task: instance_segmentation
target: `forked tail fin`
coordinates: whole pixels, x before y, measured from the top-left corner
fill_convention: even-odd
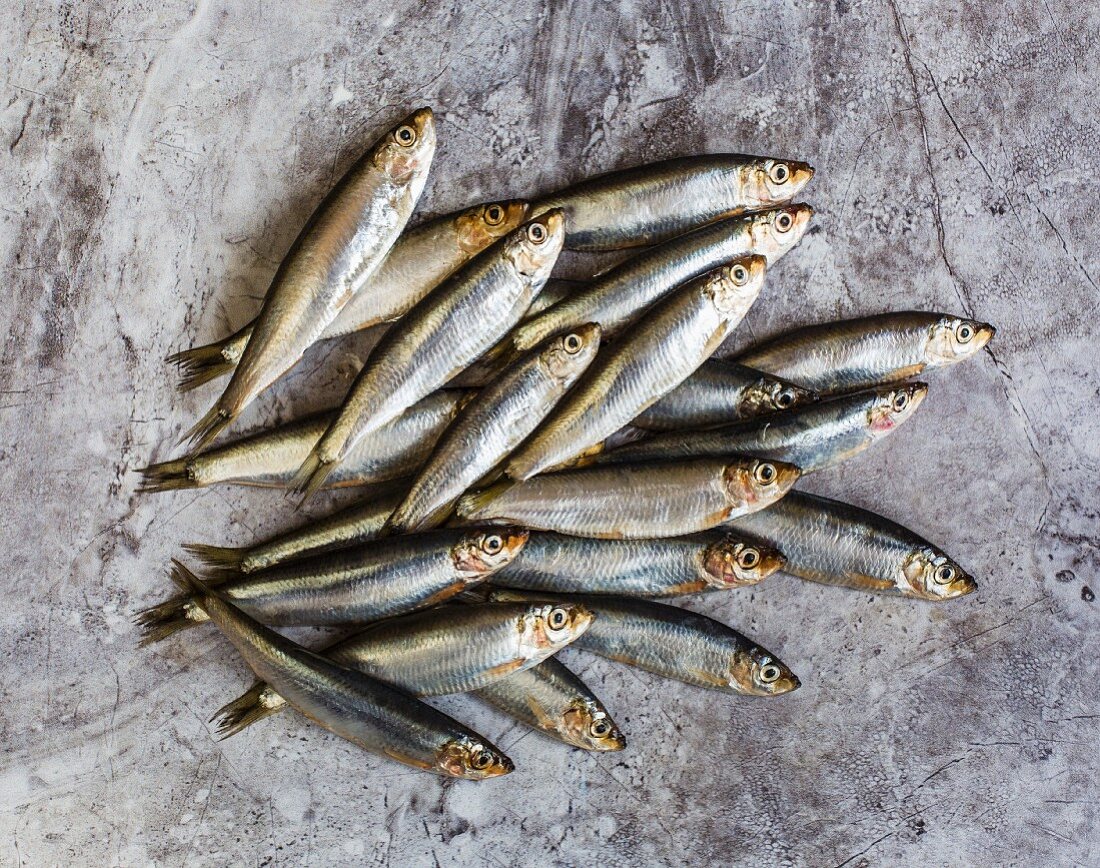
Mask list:
[[[223,581],[243,574],[242,565],[244,558],[248,552],[247,548],[220,547],[195,543],[184,543],[183,549],[198,559],[206,569],[204,573],[208,581],[215,580]]]
[[[183,489],[189,489],[201,487],[194,478],[189,465],[189,460],[185,458],[173,461],[152,464],[139,470],[143,477],[138,489],[138,493],[160,492]]]
[[[324,486],[328,477],[336,467],[336,462],[322,460],[316,447],[314,448],[299,469],[289,486],[289,493],[293,495],[301,495],[299,507],[303,505],[309,498]]]
[[[210,722],[216,722],[216,730],[219,740],[223,740],[241,731],[256,722],[281,710],[286,706],[286,701],[266,683],[258,680],[247,692],[223,706],[210,718]]]
[[[203,448],[215,439],[233,420],[234,416],[224,409],[219,404],[215,404],[195,425],[182,436],[178,442],[190,441],[191,452],[193,453]]]
[[[236,365],[227,360],[223,351],[229,339],[222,341],[174,353],[166,358],[167,363],[176,364],[180,372],[180,381],[176,388],[181,392],[188,392],[212,380],[232,372]]]

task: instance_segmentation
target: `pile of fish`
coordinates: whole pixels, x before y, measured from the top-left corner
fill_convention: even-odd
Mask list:
[[[774,653],[726,624],[658,600],[685,594],[721,593],[757,584],[777,572],[842,588],[937,602],[969,594],[976,583],[952,558],[916,533],[862,508],[792,489],[802,476],[843,462],[890,434],[916,411],[929,387],[910,378],[973,356],[994,336],[992,326],[959,316],[907,311],[801,328],[733,353],[727,340],[763,290],[766,275],[806,234],[814,210],[793,200],[814,174],[805,162],[731,154],[684,157],[592,178],[539,200],[485,203],[408,227],[437,148],[434,115],[425,107],[385,133],[322,202],[276,273],[256,319],[223,341],[176,354],[185,391],[228,374],[228,385],[189,434],[194,450],[185,457],[145,468],[143,491],[190,489],[225,483],[286,487],[307,498],[324,487],[367,486],[358,500],[337,513],[243,548],[185,545],[201,569],[174,562],[170,575],[181,593],[137,615],[147,643],[212,620],[236,647],[258,680],[214,715],[219,733],[229,736],[288,706],[368,751],[438,774],[478,780],[510,772],[513,762],[485,738],[422,700],[467,691],[522,722],[573,746],[594,751],[622,750],[627,741],[602,701],[554,655],[568,645],[672,679],[737,694],[774,697],[796,689],[800,680]],[[312,344],[378,326],[382,332],[339,408],[220,445],[210,446],[253,400],[295,365]],[[627,251],[627,257],[582,282],[551,277],[561,251]],[[272,629],[300,624],[357,630],[318,651],[303,647]]]

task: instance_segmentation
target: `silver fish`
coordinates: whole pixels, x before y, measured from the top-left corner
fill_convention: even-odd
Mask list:
[[[949,365],[973,356],[993,338],[996,329],[987,323],[938,313],[918,312],[896,312],[805,327],[779,335],[736,355],[736,362],[780,376],[823,395],[855,391],[900,381],[917,375],[927,369]]]
[[[259,432],[190,457],[151,465],[141,470],[143,477],[141,493],[204,487],[226,482],[261,487],[285,487],[316,444],[335,416],[334,410]],[[429,456],[436,441],[472,393],[468,391],[444,390],[428,396],[374,434],[361,440],[337,470],[325,480],[326,487],[334,488],[363,485],[397,479],[413,474]]]
[[[603,752],[617,751],[626,748],[626,739],[601,702],[584,683],[554,656],[532,668],[526,669],[474,691],[474,695],[524,723],[566,743],[582,749]]]
[[[664,431],[709,428],[808,404],[816,400],[816,394],[781,378],[735,363],[718,359],[710,359],[685,381],[633,419],[630,425],[650,431]]]
[[[424,608],[445,601],[504,566],[521,550],[528,536],[527,531],[446,530],[413,536],[389,538],[290,562],[246,575],[234,576],[218,571],[219,592],[248,614],[274,626],[314,625],[319,626],[359,625],[388,616]],[[161,640],[177,632],[203,623],[207,617],[193,600],[183,595],[141,612],[135,619],[143,632],[142,645]],[[177,577],[184,568],[176,562],[172,575]]]
[[[519,671],[535,666],[573,641],[590,626],[592,615],[581,606],[546,603],[488,603],[479,605],[441,607],[381,621],[352,636],[328,646],[319,653],[332,662],[349,667],[420,697],[474,691]],[[286,702],[274,687],[260,680],[241,696],[225,705],[214,715],[219,736],[225,738],[286,707]]]
[[[714,590],[728,590],[757,584],[784,566],[785,557],[771,545],[761,544],[723,528],[694,535],[661,539],[624,540],[586,539],[549,533],[533,532],[520,554],[489,580],[493,586],[558,593],[610,594],[624,596],[664,597]]]
[[[513,479],[524,480],[553,467],[560,467],[604,440],[690,376],[721,343],[756,301],[764,282],[766,260],[762,255],[743,257],[688,282],[657,303],[639,323],[624,332],[614,344],[601,352],[595,363],[565,399],[555,407],[536,432],[508,461],[504,471]]]
[[[595,459],[597,464],[634,464],[642,461],[711,458],[739,454],[784,461],[795,465],[805,474],[833,466],[857,455],[895,430],[913,414],[927,393],[927,384],[907,383],[843,396],[723,427],[693,432],[665,432],[602,454]]]
[[[797,468],[787,463],[738,458],[729,460],[711,459],[689,462],[667,462],[587,468],[539,476],[518,484],[501,483],[489,489],[466,495],[457,502],[457,515],[468,522],[506,523],[578,536],[601,538],[637,538],[677,536],[708,529],[744,512],[759,509],[782,497],[800,476]]]
[[[872,593],[894,595],[932,601],[950,599],[972,593],[976,588],[975,580],[941,550],[909,530],[881,516],[848,504],[799,491],[792,491],[780,502],[757,514],[737,518],[728,527],[781,547],[787,557],[786,572],[803,579]]]
[[[547,340],[482,390],[464,408],[440,438],[405,499],[389,521],[395,532],[429,529],[442,523],[456,500],[470,487],[488,475],[521,443],[530,435],[595,358],[600,344],[600,328],[590,324]]]
[[[591,627],[574,642],[574,647],[669,678],[704,687],[748,695],[772,696],[794,691],[801,683],[788,667],[773,654],[721,622],[684,609],[645,599],[582,595],[547,595],[542,592],[523,592],[501,589],[492,591],[490,598],[495,601],[551,600],[558,603],[579,602],[595,615]]]
[[[328,730],[366,750],[419,769],[443,775],[476,780],[507,774],[515,768],[512,762],[498,748],[448,716],[394,688],[353,669],[332,662],[265,627],[225,600],[219,592],[207,588],[194,576],[184,571],[179,576],[180,584],[231,641],[258,678],[272,685],[289,705]]]
[[[706,226],[644,251],[609,270],[590,282],[588,286],[514,329],[511,335],[511,353],[524,352],[551,335],[586,322],[598,322],[603,329],[605,339],[614,336],[674,287],[738,257],[753,254],[765,255],[769,268],[802,238],[814,210],[806,204],[795,204],[764,212],[736,217]]]
[[[539,200],[532,208],[535,214],[551,208],[560,208],[566,213],[566,248],[579,250],[602,251],[649,245],[667,240],[702,225],[748,211],[761,210],[792,199],[807,185],[815,170],[804,162],[737,154],[711,154],[670,159],[589,178]]]
[[[429,291],[471,258],[498,238],[514,229],[525,219],[528,207],[526,201],[511,200],[481,204],[429,220],[407,230],[398,238],[377,270],[365,277],[360,274],[351,299],[322,332],[318,340],[331,339],[393,321],[403,315]],[[244,352],[257,320],[253,320],[224,340],[178,353],[166,359],[170,363],[178,363],[183,373],[179,390],[186,391],[233,371]]]
[[[436,138],[432,111],[423,107],[386,134],[353,167],[317,209],[273,279],[247,345],[229,383],[212,408],[185,436],[197,450],[213,440],[257,395],[289,369],[318,338],[366,279],[376,270],[407,223],[423,189],[435,150]]]
[[[546,281],[560,251],[563,235],[562,214],[553,210],[514,231],[485,250],[429,294],[387,332],[370,356],[344,401],[341,411],[300,469],[294,487],[308,498],[362,438],[401,414],[406,408],[441,386],[490,347],[521,318]]]

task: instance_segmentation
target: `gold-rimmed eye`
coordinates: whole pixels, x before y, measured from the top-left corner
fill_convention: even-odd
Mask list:
[[[408,147],[415,143],[417,136],[415,129],[407,125],[403,125],[398,127],[394,134],[394,138],[397,143],[404,147]]]
[[[760,559],[760,554],[758,550],[750,547],[746,547],[740,553],[738,557],[738,563],[742,568],[751,569],[759,563]]]
[[[761,682],[768,684],[773,683],[778,680],[781,674],[780,668],[774,663],[769,662],[761,665],[759,675]]]
[[[957,340],[961,343],[967,343],[974,337],[974,328],[968,323],[963,323],[958,326],[956,333]]]
[[[567,625],[569,618],[568,612],[562,608],[553,608],[547,617],[547,623],[550,629],[557,631],[562,629]]]
[[[476,770],[482,770],[489,767],[493,761],[493,754],[487,750],[483,749],[475,752],[471,759],[471,766]]]
[[[789,231],[794,226],[794,217],[789,213],[785,211],[777,215],[774,224],[778,232],[785,233]]]
[[[599,739],[607,737],[611,732],[612,728],[610,723],[606,719],[600,718],[595,720],[590,724],[589,731],[592,737]]]
[[[892,409],[896,412],[900,413],[908,406],[909,400],[909,396],[907,392],[902,391],[895,393],[891,403]]]
[[[777,470],[773,464],[762,462],[755,467],[754,474],[756,481],[762,484],[768,484],[774,481],[777,475]]]
[[[937,584],[944,585],[950,584],[956,577],[956,572],[954,568],[948,565],[941,565],[934,571],[934,579]]]
[[[482,547],[489,554],[495,554],[500,552],[503,547],[503,540],[499,535],[490,535],[485,538]]]
[[[532,223],[528,225],[526,234],[529,240],[535,244],[542,244],[546,239],[548,234],[546,228],[540,223]]]
[[[484,215],[485,221],[488,225],[493,226],[499,225],[505,218],[505,212],[503,207],[498,204],[493,204],[486,207]]]
[[[742,264],[739,263],[732,266],[729,271],[731,281],[737,286],[743,286],[749,281],[749,270]]]
[[[789,389],[782,389],[777,395],[775,399],[775,404],[778,409],[785,409],[789,408],[794,404],[795,398],[794,393]]]
[[[583,343],[581,337],[576,334],[570,334],[565,337],[563,344],[565,351],[570,354],[576,354],[581,348]]]
[[[789,168],[784,163],[774,163],[769,170],[769,176],[774,183],[779,184],[783,184],[787,182],[791,175]]]

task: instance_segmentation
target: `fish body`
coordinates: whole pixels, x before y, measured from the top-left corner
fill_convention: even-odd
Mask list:
[[[233,483],[261,487],[286,487],[336,415],[333,410],[259,432],[186,458],[154,465],[144,469],[143,492],[203,487],[223,483]],[[344,462],[325,481],[326,487],[336,488],[384,482],[412,475],[429,456],[437,439],[454,418],[462,404],[473,393],[461,390],[441,390],[426,397],[371,436],[361,439]]]
[[[658,302],[643,319],[625,331],[612,345],[604,349],[574,389],[555,407],[528,442],[509,459],[505,472],[514,479],[525,480],[547,469],[562,466],[603,441],[689,377],[723,341],[757,299],[765,278],[766,258],[756,255],[743,257],[688,282]]]
[[[955,598],[975,591],[977,583],[959,565],[938,548],[911,531],[883,517],[849,504],[799,491],[792,491],[780,502],[757,514],[737,518],[728,526],[739,532],[780,547],[787,559],[784,571],[803,579],[860,591],[934,601]]]
[[[708,688],[749,695],[764,696],[777,695],[797,689],[800,683],[794,673],[773,654],[733,629],[713,619],[690,611],[651,600],[583,595],[555,595],[549,599],[560,603],[571,601],[580,603],[594,613],[593,625],[573,644],[577,648],[669,678]],[[499,601],[546,599],[537,592],[517,592],[503,589],[493,591],[490,598]]]
[[[483,204],[428,220],[403,232],[374,272],[358,276],[352,286],[352,296],[321,334],[319,340],[330,339],[397,320],[434,287],[491,243],[520,224],[527,214],[527,202],[511,200]],[[168,360],[180,363],[185,373],[180,389],[187,390],[233,370],[242,356],[255,324],[255,319],[224,340],[176,354]]]
[[[416,111],[384,136],[351,169],[318,208],[277,271],[229,384],[209,412],[185,436],[197,450],[213,440],[257,395],[294,365],[350,300],[357,285],[376,270],[404,228],[423,189],[437,142],[432,111],[426,108]]]
[[[515,768],[510,759],[488,741],[441,712],[384,683],[348,667],[336,664],[260,624],[184,570],[178,575],[181,585],[234,645],[258,678],[272,686],[289,705],[326,729],[368,751],[423,770],[447,776],[477,780],[506,774]]]
[[[218,574],[220,593],[247,614],[267,624],[279,626],[327,626],[358,625],[443,602],[472,585],[482,581],[513,558],[526,541],[527,531],[448,530],[406,537],[394,537],[286,563],[240,576]],[[206,620],[199,606],[185,597],[178,597],[138,614],[138,624],[143,628],[144,642],[153,642]]]
[[[591,614],[578,605],[506,603],[488,603],[479,605],[441,607],[381,621],[318,652],[333,663],[350,667],[417,696],[432,696],[476,690],[510,674],[534,666],[577,638],[591,623]],[[243,695],[224,706],[213,718],[218,720],[218,731],[224,738],[285,707],[285,701],[271,685],[259,682]]]
[[[455,420],[440,437],[435,448],[390,521],[395,532],[406,532],[438,526],[446,517],[454,503],[467,489],[488,475],[531,434],[594,359],[600,344],[600,328],[591,324],[550,339],[522,358],[468,402]]]
[[[296,485],[308,498],[362,438],[400,415],[409,406],[440,387],[487,350],[520,319],[546,281],[561,249],[563,230],[561,213],[553,210],[528,223],[496,242],[432,291],[389,330],[372,352],[346,397],[340,411],[299,471]]]
[[[795,465],[805,474],[833,466],[858,454],[895,430],[911,416],[928,392],[924,383],[906,383],[838,397],[723,427],[691,432],[664,432],[600,455],[595,462],[602,464],[633,463],[645,461],[706,458],[739,454],[784,461]]]
[[[520,554],[489,581],[496,586],[557,593],[609,594],[623,596],[662,597],[755,585],[781,568],[786,560],[775,548],[720,529],[688,536],[654,539],[586,539],[551,533],[533,532]]]
[[[600,752],[618,751],[626,747],[626,740],[602,703],[579,678],[554,656],[534,667],[526,669],[473,691],[474,695],[529,726],[578,748]]]
[[[787,332],[765,341],[735,356],[738,363],[777,375],[823,395],[850,392],[884,385],[917,376],[925,370],[949,365],[973,356],[993,338],[996,329],[987,323],[938,313],[906,311],[819,324]]]
[[[532,209],[535,214],[551,208],[561,208],[566,216],[566,248],[575,250],[604,251],[656,244],[682,234],[697,227],[747,211],[760,210],[793,199],[813,177],[813,168],[802,162],[738,154],[712,154],[671,159],[588,178],[539,200]]]
[[[630,422],[632,426],[650,431],[665,431],[709,428],[805,405],[817,399],[814,393],[781,378],[732,362],[713,358],[704,362],[700,368],[673,390],[651,405]]]
[[[809,205],[797,204],[763,212],[735,217],[702,227],[644,251],[596,277],[587,286],[514,329],[511,335],[512,354],[527,350],[551,335],[587,322],[599,323],[606,339],[614,336],[635,320],[651,305],[678,285],[736,258],[752,254],[765,256],[769,268],[796,243],[805,232],[813,212]]]
[[[457,504],[457,515],[470,523],[504,523],[577,536],[615,539],[677,536],[709,529],[743,512],[760,509],[782,496],[798,479],[798,469],[782,462],[762,462],[752,459],[707,459],[691,462],[666,462],[586,468],[538,476],[518,484],[501,483],[489,489],[465,495]]]

